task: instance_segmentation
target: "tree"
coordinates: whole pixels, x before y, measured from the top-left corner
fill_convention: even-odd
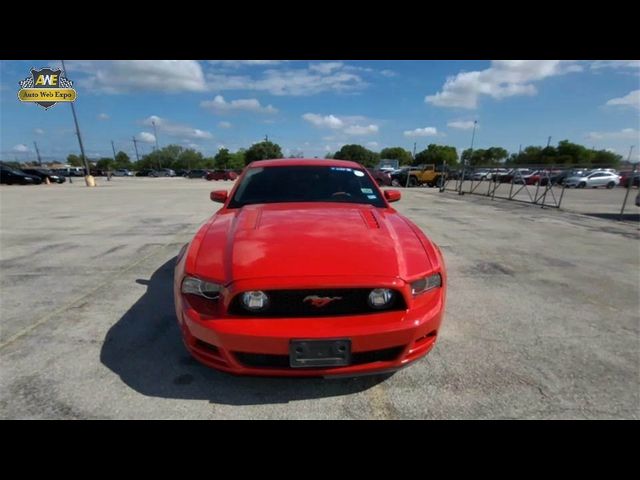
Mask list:
[[[616,168],[619,166],[622,159],[622,156],[616,153],[605,150],[599,150],[594,152],[591,162],[592,166],[597,167],[605,167]]]
[[[275,159],[282,158],[283,156],[280,146],[270,141],[264,141],[252,145],[246,152],[244,160],[246,165],[254,161],[268,159]]]
[[[72,166],[77,167],[83,167],[84,165],[83,159],[81,155],[80,156],[73,154],[69,154],[67,158],[67,163]]]
[[[215,156],[214,159],[215,168],[224,169],[228,168],[229,163],[231,159],[231,155],[228,149],[222,147]]]
[[[408,151],[401,147],[389,147],[381,150],[380,155],[380,159],[389,159],[398,160],[399,165],[411,165],[413,160],[411,152]]]
[[[132,169],[133,165],[128,155],[124,151],[119,151],[116,155],[114,164],[112,169]]]
[[[246,149],[241,149],[236,152],[230,155],[230,159],[228,164],[228,168],[236,170],[241,169],[245,166],[245,161]]]
[[[96,167],[99,169],[104,170],[114,170],[114,161],[112,158],[104,157],[97,161]]]
[[[334,156],[335,159],[350,160],[361,164],[366,167],[371,168],[375,167],[379,163],[380,157],[378,153],[371,151],[360,145],[354,144],[344,145]]]
[[[416,154],[414,161],[414,165],[427,164],[434,164],[437,166],[442,165],[445,161],[449,167],[457,165],[457,152],[455,148],[456,147],[431,144],[426,149]]]

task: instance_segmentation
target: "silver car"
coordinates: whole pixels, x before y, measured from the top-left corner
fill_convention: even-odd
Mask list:
[[[594,188],[599,187],[605,187],[609,189],[613,188],[620,183],[620,178],[618,175],[605,171],[595,171],[579,176],[573,176],[566,179],[564,183],[568,187],[572,187],[581,188],[590,187]]]

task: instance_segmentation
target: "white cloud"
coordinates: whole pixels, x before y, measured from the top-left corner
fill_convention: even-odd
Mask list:
[[[219,127],[222,128],[231,128],[232,126],[232,124],[230,122],[226,121],[220,121],[218,124]]]
[[[338,129],[344,127],[344,122],[336,116],[332,115],[323,116],[318,114],[311,113],[307,113],[303,115],[302,114],[302,118],[307,121],[318,127],[326,127],[334,129]]]
[[[589,132],[586,139],[593,140],[640,140],[640,132],[633,128],[626,128],[619,131],[613,132]]]
[[[106,120],[110,119],[110,116],[108,114],[104,113],[100,113],[99,115],[98,113],[97,119],[102,120]]]
[[[175,123],[163,118],[153,115],[142,121],[142,125],[152,126],[154,121],[158,131],[172,137],[186,137],[192,139],[210,139],[214,136],[210,132],[197,129],[187,125]]]
[[[617,105],[626,106],[630,106],[636,109],[640,110],[640,90],[634,90],[625,96],[612,99],[606,102],[606,106],[619,106]]]
[[[458,120],[447,123],[447,126],[451,128],[466,130],[473,129],[474,125],[474,121],[469,121]]]
[[[263,72],[259,78],[246,75],[229,75],[217,72],[210,72],[206,76],[211,90],[245,90],[266,91],[273,95],[284,96],[284,95],[299,96],[312,95],[328,91],[339,92],[345,92],[361,90],[367,85],[358,74],[348,72],[346,68],[325,73],[329,68],[315,65],[318,68],[288,68],[268,69]]]
[[[309,66],[309,70],[313,71],[318,72],[325,75],[330,73],[334,70],[340,69],[344,64],[341,62],[326,62],[322,63],[314,63]]]
[[[268,66],[281,64],[286,61],[278,60],[209,60],[208,63],[215,65],[219,65],[226,66],[234,68],[238,68],[244,66]]]
[[[302,118],[317,127],[322,128],[328,128],[341,131],[343,134],[356,136],[377,133],[379,130],[379,126],[374,124],[364,125],[359,124],[367,120],[361,116],[345,116],[339,117],[332,114],[328,115],[324,115],[312,113],[304,113]],[[322,137],[327,141],[332,141],[336,138],[333,136]]]
[[[379,146],[378,142],[374,141],[370,141],[371,142],[367,142],[366,146],[367,144],[368,147],[375,148]]]
[[[39,135],[42,135],[46,132],[43,129],[39,128],[35,128],[34,130],[34,134],[35,133]]]
[[[574,72],[582,71],[583,67],[571,61],[549,60],[494,60],[488,69],[480,71],[462,72],[454,76],[448,77],[441,91],[425,97],[425,102],[442,107],[455,107],[471,109],[477,108],[479,97],[485,95],[498,99],[521,95],[534,95],[538,92],[533,83],[549,77]]]
[[[236,111],[243,111],[274,114],[279,111],[270,105],[263,107],[257,99],[238,99],[227,102],[222,95],[217,95],[212,101],[202,101],[200,104],[201,107],[209,109],[218,114]]]
[[[26,145],[22,144],[17,144],[11,149],[15,152],[21,152],[19,153],[29,152],[30,150]]]
[[[112,94],[117,94],[135,91],[156,91],[172,93],[189,91],[193,92],[204,91],[206,87],[204,75],[200,65],[197,61],[189,60],[112,60],[108,61],[69,61],[69,70],[82,72],[89,75],[82,82],[87,89]]]
[[[397,72],[396,74],[394,71],[387,69],[385,69],[379,72],[386,77],[393,77],[397,76]]]
[[[413,130],[404,131],[404,136],[409,137],[415,137],[434,136],[438,136],[437,127],[425,127],[423,128],[417,128]]]
[[[640,72],[640,60],[599,60],[591,63],[591,69],[596,70],[606,68],[621,69],[625,69],[629,68],[639,70]]]
[[[348,135],[366,135],[376,133],[379,131],[379,127],[374,124],[364,126],[358,125],[353,125],[348,127],[343,131]]]
[[[137,136],[137,140],[141,142],[148,143],[155,143],[156,140],[154,135],[152,133],[148,132],[140,132]]]

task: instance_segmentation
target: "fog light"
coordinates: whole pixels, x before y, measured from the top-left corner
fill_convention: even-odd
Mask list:
[[[368,302],[371,307],[375,309],[381,309],[386,307],[390,305],[394,298],[394,292],[389,289],[375,289],[370,292],[368,299]]]
[[[267,295],[262,291],[249,291],[242,294],[242,303],[245,308],[251,311],[256,311],[263,310],[267,308],[269,303],[269,299]]]

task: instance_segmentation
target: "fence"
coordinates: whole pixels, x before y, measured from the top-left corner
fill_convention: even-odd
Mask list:
[[[441,192],[455,192],[461,195],[468,194],[479,195],[492,198],[538,205],[542,208],[557,208],[603,218],[638,221],[640,216],[634,209],[640,183],[640,175],[636,164],[632,170],[624,172],[619,185],[604,175],[600,175],[585,181],[576,182],[571,180],[572,185],[567,185],[566,181],[573,176],[588,175],[593,173],[604,174],[611,169],[574,166],[567,168],[545,165],[521,165],[514,169],[508,169],[492,167],[464,167],[458,171],[450,171],[448,175],[440,177],[438,186]],[[587,193],[593,186],[605,187],[610,193]]]

